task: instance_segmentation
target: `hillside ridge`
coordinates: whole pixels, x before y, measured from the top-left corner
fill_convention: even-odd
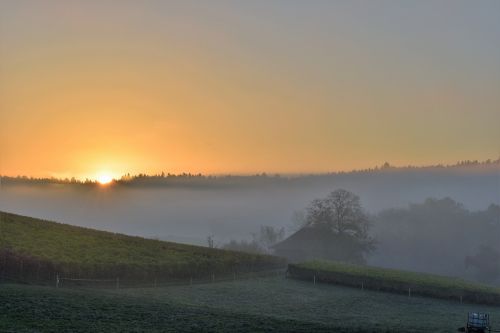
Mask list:
[[[38,281],[53,280],[55,275],[72,276],[90,278],[118,277],[134,280],[170,279],[251,272],[282,268],[285,264],[284,259],[266,255],[250,254],[213,248],[182,244],[120,234],[37,219],[0,211],[0,274],[24,281]]]

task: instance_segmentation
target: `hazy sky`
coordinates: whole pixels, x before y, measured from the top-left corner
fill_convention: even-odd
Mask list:
[[[388,161],[394,164],[450,163],[458,160],[498,158],[500,150],[500,1],[268,1],[88,1],[0,0],[0,174],[16,174],[91,177],[102,170],[117,175],[126,172],[201,172],[205,173],[292,172],[314,172],[367,167]]]

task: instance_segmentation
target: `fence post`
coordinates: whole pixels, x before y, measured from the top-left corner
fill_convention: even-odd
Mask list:
[[[313,278],[313,283],[315,286],[316,282],[316,275],[314,275]]]
[[[39,281],[39,277],[40,269],[41,266],[40,261],[37,260],[37,267],[36,280]]]
[[[233,277],[235,281],[236,279],[236,272],[233,272]]]
[[[56,288],[59,288],[59,284],[60,280],[59,278],[59,274],[56,274]]]
[[[7,265],[7,255],[5,252],[3,255],[3,261],[2,276],[2,280],[4,280],[6,275]]]
[[[411,297],[411,288],[409,288],[408,291],[408,297]]]
[[[361,289],[364,290],[364,284],[362,281],[361,285]]]

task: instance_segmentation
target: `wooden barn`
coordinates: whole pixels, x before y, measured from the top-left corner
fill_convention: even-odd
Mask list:
[[[294,263],[317,259],[333,260],[354,263],[364,263],[364,259],[357,242],[350,236],[346,234],[342,235],[337,234],[328,228],[320,226],[308,226],[299,230],[283,241],[274,245],[273,247],[275,255],[287,258],[290,262]]]

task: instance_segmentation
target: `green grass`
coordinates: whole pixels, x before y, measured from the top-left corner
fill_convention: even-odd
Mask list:
[[[233,312],[220,309],[181,304],[167,299],[151,299],[142,295],[113,294],[102,290],[85,290],[57,289],[48,287],[13,285],[0,285],[0,332],[176,332],[332,332],[331,326],[290,319],[284,319]]]
[[[292,277],[313,281],[314,277],[318,281],[335,283],[364,288],[404,293],[410,293],[434,297],[480,303],[500,305],[500,288],[493,287],[470,282],[461,279],[422,273],[348,264],[326,261],[311,261],[295,265],[289,265],[289,271]]]
[[[219,274],[265,270],[285,266],[284,260],[276,257],[261,255],[256,255],[197,246],[193,246],[129,236],[73,226],[5,213],[0,213],[0,265],[3,264],[4,274],[25,279],[53,279],[53,275],[56,271],[62,275],[77,277],[120,277],[124,279],[150,280],[154,278],[199,277],[215,273]]]
[[[126,289],[115,290],[111,289],[59,289],[44,287],[12,285],[0,285],[0,331],[7,330],[19,332],[82,332],[86,331],[103,332],[154,332],[165,331],[188,332],[345,332],[452,332],[464,325],[468,311],[479,311],[491,313],[493,328],[500,328],[500,307],[465,304],[429,298],[399,295],[326,284],[314,284],[302,281],[276,277],[240,281],[161,288]]]

